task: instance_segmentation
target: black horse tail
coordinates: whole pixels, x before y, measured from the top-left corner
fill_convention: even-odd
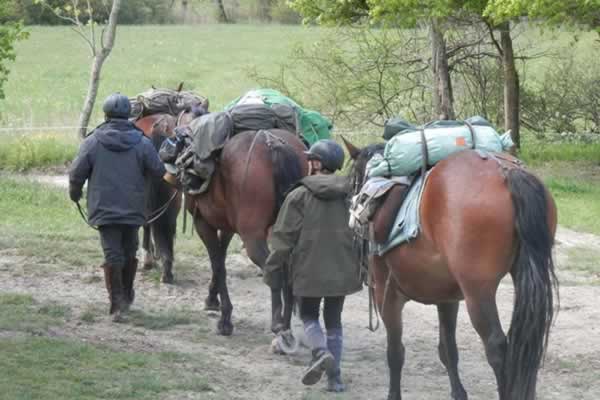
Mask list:
[[[275,193],[275,216],[276,216],[284,200],[287,193],[303,176],[301,160],[294,148],[290,144],[273,138],[271,148],[271,158],[273,170],[273,178]]]
[[[508,344],[504,367],[504,386],[505,396],[500,397],[518,400],[529,400],[535,398],[537,374],[548,344],[549,332],[554,316],[555,298],[558,306],[558,281],[555,274],[552,253],[554,239],[548,222],[549,202],[547,191],[538,178],[522,169],[516,168],[508,172],[507,180],[516,216],[516,230],[519,241],[518,253],[511,271],[515,289],[513,314],[508,337]]]

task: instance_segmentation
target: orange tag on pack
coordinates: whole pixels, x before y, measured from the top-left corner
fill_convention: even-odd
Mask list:
[[[460,137],[456,138],[456,146],[460,146],[462,147],[466,146],[466,139],[463,137]]]

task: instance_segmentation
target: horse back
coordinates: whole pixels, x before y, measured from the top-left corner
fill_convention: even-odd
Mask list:
[[[247,231],[265,231],[274,221],[278,208],[275,177],[285,175],[287,169],[291,169],[291,163],[295,160],[283,158],[279,160],[279,165],[274,165],[273,153],[278,145],[286,148],[286,154],[300,162],[301,167],[300,176],[287,178],[295,181],[307,174],[307,166],[306,157],[304,153],[305,147],[301,140],[293,133],[278,129],[273,129],[268,131],[273,136],[268,138],[264,135],[258,136],[255,131],[241,132],[228,141],[222,151],[214,184],[215,188],[222,190],[221,200],[226,211],[228,223],[239,233]]]
[[[512,200],[500,164],[492,158],[483,158],[475,151],[464,151],[451,156],[437,164],[432,170],[424,188],[420,208],[421,232],[415,240],[391,250],[385,257],[387,265],[392,265],[402,290],[409,296],[425,303],[460,300],[465,284],[476,285],[482,282],[497,282],[510,270],[517,246]]]

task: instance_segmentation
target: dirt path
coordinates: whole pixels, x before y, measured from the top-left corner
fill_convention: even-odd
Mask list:
[[[82,322],[81,316],[93,309],[103,312],[107,302],[100,271],[92,265],[78,269],[37,264],[37,260],[23,259],[16,250],[0,249],[0,291],[30,293],[40,302],[55,301],[69,306],[73,312],[65,326],[51,330],[50,334],[137,351],[174,351],[208,356],[225,366],[225,370],[200,371],[213,378],[216,391],[236,399],[327,399],[336,397],[323,393],[320,385],[312,388],[302,387],[299,377],[310,356],[306,349],[296,356],[279,356],[270,353],[269,312],[268,291],[244,257],[234,254],[228,259],[229,283],[234,305],[234,335],[228,339],[214,335],[215,316],[207,314],[202,308],[210,277],[208,259],[198,260],[196,270],[176,275],[176,285],[157,284],[152,274],[142,274],[138,280],[135,310],[159,312],[186,310],[199,318],[199,322],[189,325],[180,325],[164,330],[151,330],[129,324],[115,325],[102,318],[93,323]],[[575,232],[561,228],[558,233],[557,253],[559,276],[572,283],[563,284],[560,291],[562,307],[552,333],[547,359],[538,384],[539,400],[578,399],[595,400],[600,398],[600,308],[596,306],[600,295],[600,286],[586,285],[584,277],[578,275],[579,280],[572,280],[575,273],[561,270],[561,265],[569,260],[569,250],[585,247],[600,251],[600,237]],[[367,330],[368,300],[365,291],[348,298],[344,312],[346,342],[343,369],[349,390],[343,399],[386,399],[388,378],[385,351],[386,342],[384,329],[371,333]],[[435,307],[413,303],[406,305],[404,342],[407,350],[403,381],[404,399],[441,400],[450,399],[448,378],[437,356],[437,315]],[[465,308],[461,305],[457,333],[462,379],[471,399],[496,399],[496,386],[492,371],[486,361],[481,343],[470,323]],[[512,306],[512,285],[506,280],[501,286],[497,297],[504,328],[508,328]],[[207,394],[178,393],[164,397],[170,399],[205,399]]]

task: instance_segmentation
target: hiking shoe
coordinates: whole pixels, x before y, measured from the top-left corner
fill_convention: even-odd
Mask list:
[[[338,393],[345,392],[346,388],[341,378],[341,374],[339,370],[337,371],[333,375],[329,374],[328,375],[328,379],[327,386],[326,390],[329,392],[333,392]]]
[[[304,373],[302,380],[303,385],[313,385],[319,382],[323,374],[327,371],[333,371],[335,368],[335,361],[333,355],[327,350],[318,350],[313,353],[313,359],[309,367]]]

